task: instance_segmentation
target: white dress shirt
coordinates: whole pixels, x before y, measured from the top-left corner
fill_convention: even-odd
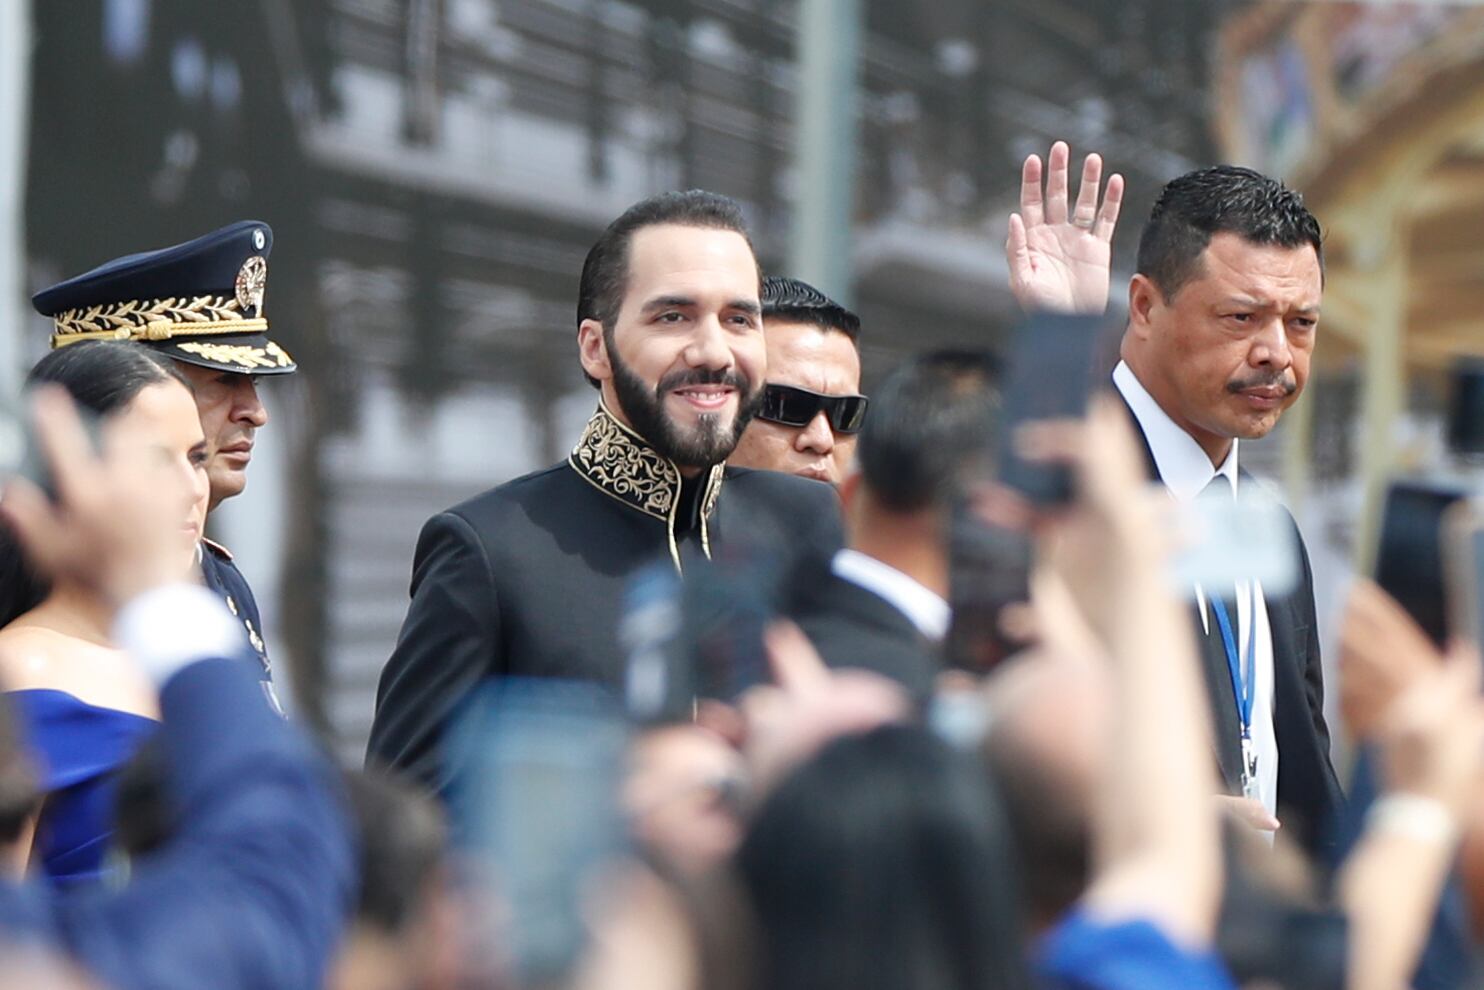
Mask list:
[[[908,575],[875,558],[852,549],[842,549],[833,557],[832,570],[835,575],[874,593],[905,614],[923,636],[934,643],[941,642],[949,628],[951,609],[945,599]]]
[[[1122,360],[1113,371],[1113,381],[1134,414],[1148,444],[1161,479],[1174,498],[1184,502],[1199,496],[1218,474],[1226,477],[1237,494],[1239,440],[1233,439],[1230,452],[1222,464],[1215,468],[1200,445],[1168,416]],[[1273,721],[1273,648],[1267,608],[1260,583],[1253,581],[1236,584],[1239,658],[1245,658],[1249,640],[1254,637],[1254,695],[1250,731],[1257,758],[1258,797],[1269,812],[1276,814],[1279,757]],[[1207,634],[1213,621],[1204,590],[1197,584],[1196,597]]]

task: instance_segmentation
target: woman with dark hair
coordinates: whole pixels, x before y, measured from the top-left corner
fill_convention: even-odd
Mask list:
[[[106,608],[87,587],[64,581],[48,588],[28,568],[12,536],[0,527],[0,679],[26,733],[26,742],[40,764],[43,798],[29,858],[57,883],[74,883],[100,876],[109,839],[113,775],[157,724],[158,702],[152,683],[110,642]],[[27,385],[55,384],[67,389],[80,410],[97,418],[99,439],[111,457],[143,458],[158,471],[158,497],[180,509],[180,569],[183,577],[195,566],[209,491],[205,469],[208,453],[193,396],[170,360],[140,345],[118,342],[83,342],[54,351],[32,368]]]
[[[739,871],[756,913],[763,944],[760,986],[775,990],[994,990],[1028,986],[1008,827],[982,765],[919,727],[894,726],[836,740],[782,782],[759,809],[737,855]]]

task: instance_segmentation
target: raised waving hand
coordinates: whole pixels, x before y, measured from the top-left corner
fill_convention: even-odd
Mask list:
[[[1011,214],[1006,249],[1012,293],[1023,310],[1100,314],[1106,310],[1110,285],[1112,240],[1124,193],[1124,178],[1114,173],[1102,189],[1103,159],[1096,153],[1086,156],[1075,205],[1069,202],[1070,149],[1064,141],[1052,145],[1046,165],[1043,190],[1043,164],[1040,156],[1030,155],[1023,164],[1019,213]]]

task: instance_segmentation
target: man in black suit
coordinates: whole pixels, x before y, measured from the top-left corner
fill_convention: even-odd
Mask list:
[[[827,485],[778,473],[726,467],[724,463],[756,409],[766,371],[758,265],[737,205],[726,197],[695,191],[665,194],[639,203],[610,225],[589,253],[583,268],[577,312],[580,362],[600,394],[598,408],[566,461],[499,486],[430,519],[419,538],[413,570],[411,606],[380,683],[367,759],[404,769],[433,789],[444,790],[458,771],[441,753],[445,730],[472,689],[487,678],[513,675],[576,678],[619,684],[626,662],[618,634],[627,583],[637,569],[658,558],[683,573],[761,517],[777,526],[784,544],[805,559],[832,553],[840,541],[837,499]]]
[[[971,351],[943,351],[915,357],[893,372],[878,391],[860,437],[856,468],[842,483],[847,545],[832,558],[829,575],[798,603],[798,622],[830,666],[869,669],[900,681],[918,699],[930,696],[950,621],[948,540],[953,499],[983,466],[975,439],[985,437],[992,428],[996,403],[993,362],[987,354]]]
[[[1304,388],[1316,332],[1323,281],[1321,229],[1298,195],[1252,170],[1221,165],[1183,175],[1165,186],[1140,240],[1136,272],[1129,286],[1129,318],[1113,380],[1144,440],[1150,471],[1180,501],[1211,493],[1228,499],[1251,480],[1237,464],[1239,441],[1264,437]],[[1300,580],[1292,594],[1269,597],[1255,580],[1220,589],[1197,589],[1195,615],[1216,731],[1216,754],[1231,809],[1261,831],[1282,827],[1312,852],[1328,846],[1328,829],[1343,799],[1330,759],[1311,572],[1300,538]],[[1108,281],[1105,265],[1118,206],[1098,208],[1096,185],[1101,164],[1090,156],[1076,204],[1068,209],[1068,150],[1060,143],[1051,151],[1045,195],[1041,189],[1041,162],[1032,155],[1023,173],[1022,213],[1012,220],[1008,244],[1012,289],[1027,310],[1101,308]]]

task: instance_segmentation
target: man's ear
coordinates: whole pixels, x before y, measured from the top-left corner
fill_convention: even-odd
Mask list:
[[[612,379],[612,366],[609,358],[602,322],[592,319],[586,319],[580,322],[578,333],[579,357],[583,368],[587,375],[601,382]]]
[[[1152,330],[1152,315],[1158,307],[1162,307],[1165,303],[1162,291],[1144,274],[1135,274],[1130,281],[1128,306],[1130,331],[1136,336],[1142,339],[1148,337]]]

